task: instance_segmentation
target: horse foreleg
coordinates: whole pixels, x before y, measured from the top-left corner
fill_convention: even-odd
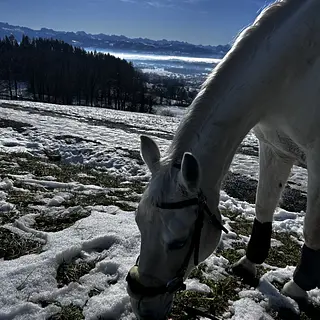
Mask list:
[[[293,165],[293,160],[281,154],[265,143],[260,140],[260,151],[259,160],[260,164],[259,173],[259,179],[256,198],[256,206],[255,210],[256,216],[254,221],[250,239],[247,248],[246,255],[232,266],[233,273],[241,277],[246,281],[256,277],[256,265],[264,262],[267,257],[270,248],[273,216],[283,190]]]
[[[308,291],[320,286],[320,179],[319,170],[320,164],[319,149],[308,157],[307,156],[308,176],[308,184],[307,207],[304,223],[304,237],[305,241],[301,251],[300,259],[293,275],[293,280],[289,281],[284,287],[282,292],[296,300],[307,299],[307,291]]]

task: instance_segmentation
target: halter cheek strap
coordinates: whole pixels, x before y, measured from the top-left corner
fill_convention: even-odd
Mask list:
[[[199,217],[199,213],[204,212],[208,215],[210,219],[209,220],[214,226],[220,230],[226,232],[224,233],[228,233],[228,231],[217,218],[210,210],[207,204],[207,202],[206,197],[205,197],[203,192],[200,190],[198,197],[178,202],[164,202],[157,205],[157,207],[161,208],[162,209],[182,209],[191,206],[197,205],[199,206],[198,211],[198,219]]]

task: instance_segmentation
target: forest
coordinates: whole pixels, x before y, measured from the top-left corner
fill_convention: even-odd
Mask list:
[[[130,111],[149,112],[154,104],[168,104],[173,100],[177,105],[187,106],[195,96],[195,92],[189,90],[181,80],[156,78],[149,79],[148,75],[144,74],[134,67],[131,63],[108,54],[93,52],[88,52],[81,48],[75,47],[60,40],[37,38],[30,39],[28,36],[24,36],[19,44],[14,37],[10,36],[0,39],[0,98],[17,99],[22,99],[60,104],[71,104],[98,106]]]

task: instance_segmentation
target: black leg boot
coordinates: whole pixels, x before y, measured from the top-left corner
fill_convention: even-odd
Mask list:
[[[268,255],[269,250],[271,242],[272,224],[271,222],[261,223],[255,218],[253,225],[251,236],[248,244],[246,254],[246,258],[251,262],[255,264],[260,264],[264,262]],[[256,278],[256,270],[251,270],[247,268],[243,262],[244,257],[230,267],[233,273],[241,278],[242,278],[243,282],[255,287],[259,284],[259,279]]]
[[[294,282],[301,288],[306,291],[309,291],[318,287],[320,288],[320,250],[313,250],[309,248],[304,244],[301,251],[301,255],[300,260],[295,270],[293,277]]]

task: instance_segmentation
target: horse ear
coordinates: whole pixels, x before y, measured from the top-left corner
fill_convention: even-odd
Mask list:
[[[142,158],[148,167],[152,174],[159,170],[160,164],[160,152],[158,147],[155,141],[151,138],[147,136],[141,134],[140,139],[140,149]]]
[[[191,153],[187,152],[185,152],[183,157],[181,165],[181,181],[186,188],[191,192],[199,190],[198,189],[200,184],[201,174],[200,166],[197,160]]]

